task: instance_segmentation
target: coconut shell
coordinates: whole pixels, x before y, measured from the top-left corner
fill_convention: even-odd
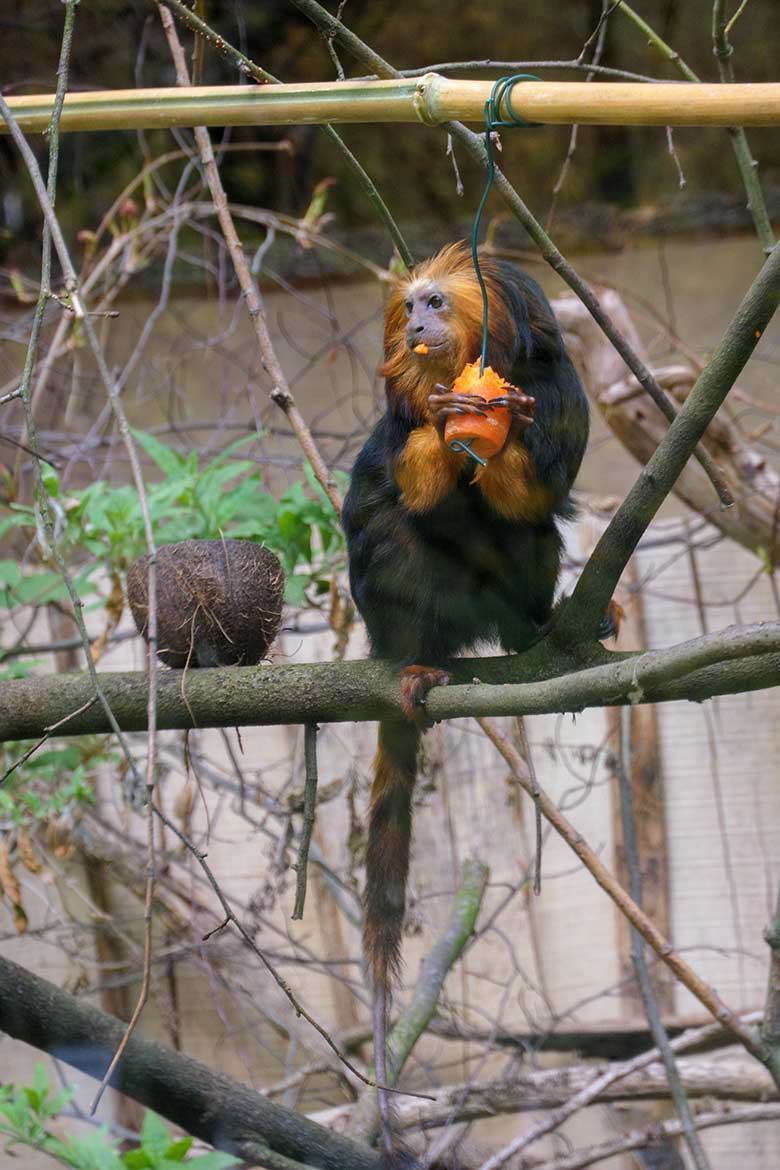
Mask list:
[[[162,546],[157,552],[157,591],[158,657],[170,667],[185,668],[256,664],[265,656],[280,626],[285,580],[281,563],[269,549],[248,540],[192,540]],[[149,554],[138,558],[127,571],[127,596],[139,634],[148,640],[148,574]]]

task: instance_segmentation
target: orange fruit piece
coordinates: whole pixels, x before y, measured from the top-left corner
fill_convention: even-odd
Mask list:
[[[470,450],[483,459],[489,459],[499,453],[505,444],[511,423],[511,412],[505,407],[496,407],[484,415],[471,414],[450,416],[445,426],[445,440],[449,446],[455,441],[468,445]],[[486,401],[503,396],[515,389],[500,375],[489,366],[480,375],[480,360],[466,365],[452,386],[452,393],[478,396]]]
[[[413,352],[420,355],[426,355],[429,351],[428,346],[422,342],[414,347]]]

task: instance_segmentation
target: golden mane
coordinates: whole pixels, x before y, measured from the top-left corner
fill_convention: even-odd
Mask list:
[[[384,362],[379,373],[387,379],[387,394],[392,406],[406,404],[415,418],[421,421],[428,419],[427,399],[438,383],[451,387],[465,365],[479,357],[482,341],[483,301],[469,246],[464,240],[446,247],[399,279],[391,291],[385,311]],[[450,304],[448,315],[457,346],[444,360],[422,359],[408,348],[405,335],[406,323],[405,301],[412,287],[425,283],[434,284],[445,293]],[[488,259],[480,261],[488,294],[491,364],[501,373],[508,377],[507,359],[513,345],[516,329],[509,306],[501,291],[500,273],[494,262]]]

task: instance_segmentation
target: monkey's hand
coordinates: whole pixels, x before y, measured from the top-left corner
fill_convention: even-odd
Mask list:
[[[485,404],[487,409],[498,407],[503,407],[509,410],[511,418],[510,428],[507,438],[508,444],[524,434],[533,424],[536,405],[536,400],[510,387],[510,393],[494,398]]]
[[[401,670],[401,684],[404,715],[422,728],[430,725],[424,707],[425,698],[429,690],[436,686],[447,685],[452,677],[443,669],[418,665],[410,665]]]
[[[450,416],[474,414],[486,417],[489,408],[492,404],[479,395],[456,393],[451,391],[445,386],[437,384],[436,389],[439,393],[430,395],[428,399],[428,405],[431,417],[439,435],[443,439],[447,421]]]
[[[503,407],[509,410],[511,418],[510,430],[507,437],[508,442],[513,441],[527,430],[534,422],[535,399],[510,387],[508,393],[488,400],[478,394],[465,394],[449,391],[445,386],[437,384],[436,388],[440,393],[428,396],[428,404],[433,422],[442,440],[448,418],[453,415],[477,414],[485,417],[490,410],[497,407]]]

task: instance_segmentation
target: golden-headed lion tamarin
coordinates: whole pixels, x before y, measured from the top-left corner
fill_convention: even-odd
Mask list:
[[[481,264],[488,294],[489,328],[486,362],[519,390],[489,403],[448,390],[466,365],[480,356],[483,302],[471,256],[463,243],[446,248],[399,280],[389,298],[385,315],[384,366],[388,407],[357,458],[344,509],[352,593],[366,624],[373,655],[396,662],[401,669],[408,717],[381,722],[369,817],[364,947],[374,983],[374,1038],[377,1079],[386,1084],[385,1039],[388,983],[398,968],[410,846],[412,799],[421,726],[415,714],[428,687],[444,681],[450,657],[481,639],[498,640],[506,651],[524,649],[549,620],[560,567],[561,541],[557,521],[571,513],[569,492],[583,456],[588,434],[588,405],[548,302],[537,283],[515,266],[485,259]],[[443,433],[451,415],[488,411],[498,403],[511,409],[512,423],[504,448],[483,466],[449,448]],[[385,1095],[380,1092],[383,1152],[388,1165],[394,1158]]]

